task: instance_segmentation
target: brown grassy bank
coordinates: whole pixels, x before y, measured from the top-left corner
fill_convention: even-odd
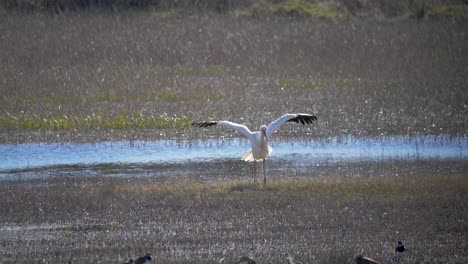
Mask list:
[[[3,181],[0,188],[2,263],[22,263],[43,260],[62,263],[71,257],[77,262],[112,263],[149,252],[156,256],[158,263],[213,263],[224,257],[230,262],[237,256],[249,254],[254,256],[262,263],[285,263],[288,254],[308,263],[350,263],[353,256],[360,253],[371,256],[384,263],[392,263],[392,252],[397,240],[404,240],[409,254],[399,263],[464,263],[468,257],[466,249],[468,183],[465,176],[428,176],[356,177],[333,177],[309,179],[287,179],[271,181],[266,188],[241,180],[232,180],[203,182],[187,181],[157,182],[155,178],[58,178],[45,180],[17,181]]]
[[[467,22],[463,19],[433,19],[418,21],[381,22],[362,20],[340,21],[277,17],[263,18],[241,18],[219,15],[168,17],[141,12],[115,13],[80,12],[63,15],[23,14],[0,16],[1,43],[0,90],[0,142],[92,140],[132,138],[149,139],[176,137],[202,136],[186,129],[191,120],[208,119],[230,119],[252,126],[269,121],[286,112],[311,112],[319,117],[318,125],[305,131],[317,136],[344,134],[366,135],[420,133],[466,134],[468,129],[466,118],[468,100],[466,96],[468,55],[466,50]],[[305,135],[296,133],[290,127],[280,131],[288,135]],[[173,120],[180,120],[175,126]]]

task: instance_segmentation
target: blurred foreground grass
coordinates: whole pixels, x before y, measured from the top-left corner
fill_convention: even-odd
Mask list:
[[[465,176],[415,176],[296,178],[271,180],[266,187],[242,179],[215,181],[182,180],[153,178],[103,178],[60,177],[37,180],[3,181],[0,187],[0,208],[2,263],[23,263],[42,260],[60,263],[72,257],[76,262],[116,263],[150,251],[160,263],[214,263],[225,257],[229,264],[239,255],[252,255],[262,263],[285,263],[288,254],[307,263],[351,263],[355,254],[369,255],[383,263],[392,262],[392,253],[397,240],[404,240],[409,254],[399,263],[464,263],[468,257],[466,250],[468,182]]]

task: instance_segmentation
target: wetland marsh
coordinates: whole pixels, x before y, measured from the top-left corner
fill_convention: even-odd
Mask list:
[[[0,263],[121,263],[149,251],[158,263],[234,263],[239,256],[251,255],[261,263],[285,263],[289,255],[305,263],[351,263],[356,254],[365,254],[383,263],[396,262],[392,254],[398,240],[404,241],[409,253],[398,263],[466,263],[468,259],[467,245],[468,215],[468,139],[468,24],[465,13],[466,3],[449,6],[430,6],[442,1],[432,1],[422,14],[410,4],[379,4],[364,11],[338,0],[324,5],[300,0],[258,4],[239,12],[202,12],[198,9],[185,13],[184,9],[110,11],[102,10],[65,11],[54,14],[46,12],[15,12],[0,8]],[[239,159],[250,148],[238,133],[224,129],[193,130],[189,125],[194,121],[223,119],[245,124],[254,130],[287,112],[312,113],[319,118],[313,126],[285,125],[274,135],[273,153],[267,164],[268,182],[266,186],[252,183],[251,165]],[[389,18],[391,8],[411,6]],[[436,15],[449,11],[449,16]]]

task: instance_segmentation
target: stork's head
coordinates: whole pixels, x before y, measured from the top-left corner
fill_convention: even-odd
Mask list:
[[[260,131],[262,135],[265,139],[266,140],[267,140],[267,136],[266,131],[267,133],[267,127],[266,125],[262,125],[260,128]]]

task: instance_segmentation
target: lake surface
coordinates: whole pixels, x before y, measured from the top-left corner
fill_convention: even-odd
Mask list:
[[[166,140],[162,141],[133,141],[109,142],[78,144],[72,143],[0,145],[0,177],[5,177],[9,175],[24,172],[42,171],[60,168],[65,171],[84,170],[91,170],[98,174],[95,168],[107,167],[130,168],[152,169],[156,166],[160,167],[193,164],[204,164],[209,168],[209,164],[236,164],[240,159],[250,148],[248,141],[241,138],[228,139],[189,141]],[[283,164],[288,163],[295,167],[319,166],[324,164],[331,165],[339,165],[345,163],[402,161],[439,160],[468,160],[468,136],[454,137],[446,135],[440,136],[417,136],[413,137],[401,136],[366,138],[346,137],[323,139],[319,141],[309,140],[282,140],[270,142],[274,151],[267,164]]]

